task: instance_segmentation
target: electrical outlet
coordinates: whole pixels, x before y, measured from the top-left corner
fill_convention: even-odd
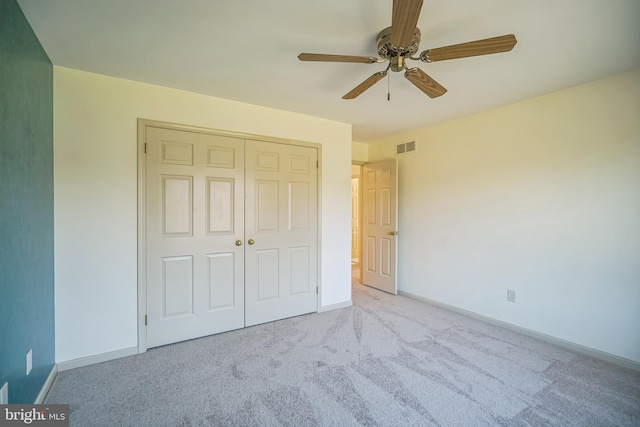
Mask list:
[[[8,383],[5,383],[0,390],[0,404],[7,404],[9,403],[8,398]]]
[[[516,291],[511,289],[507,289],[507,301],[515,303],[516,301]]]
[[[32,369],[32,349],[30,349],[26,355],[26,375],[29,375]]]

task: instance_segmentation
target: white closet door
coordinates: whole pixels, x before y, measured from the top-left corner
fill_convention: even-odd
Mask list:
[[[147,127],[146,190],[147,317],[147,347],[153,347],[243,327],[244,323],[244,140],[198,133]]]
[[[317,245],[318,241],[317,194],[318,175],[317,170],[317,150],[313,148],[247,140],[245,147],[245,186],[246,190],[245,231],[246,250],[245,285],[245,324],[248,326],[317,311]]]

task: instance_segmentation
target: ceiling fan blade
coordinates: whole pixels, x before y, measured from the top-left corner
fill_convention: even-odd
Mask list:
[[[342,99],[353,99],[357,97],[376,83],[387,75],[387,70],[379,72],[374,74],[367,79],[348,93],[343,96]]]
[[[420,69],[418,68],[412,68],[406,70],[404,74],[406,78],[423,92],[431,98],[435,98],[440,96],[447,92],[447,89],[446,89]]]
[[[414,33],[416,28],[423,2],[423,0],[393,0],[391,45],[400,48],[406,48],[411,45]]]
[[[308,53],[302,53],[297,57],[301,61],[309,61],[332,62],[340,62],[363,63],[374,63],[378,62],[378,58],[373,57],[358,56],[342,55],[324,54]]]
[[[512,50],[517,42],[515,35],[510,34],[502,36],[490,38],[427,50],[421,53],[420,57],[427,62],[432,62],[453,59],[476,56],[505,52]]]

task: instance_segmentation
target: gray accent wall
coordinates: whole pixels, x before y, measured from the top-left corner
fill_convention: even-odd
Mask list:
[[[34,403],[54,365],[54,247],[53,188],[53,66],[15,0],[0,0],[0,386],[9,383],[9,403]],[[30,349],[33,355],[33,367],[30,375],[26,375],[26,355]]]

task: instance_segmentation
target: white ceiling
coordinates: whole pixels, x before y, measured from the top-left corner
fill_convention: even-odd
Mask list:
[[[353,101],[341,100],[342,96],[375,72],[385,69],[385,64],[298,62],[297,55],[302,52],[376,56],[375,35],[391,23],[392,0],[17,0],[53,64],[326,118],[353,125],[353,139],[366,142],[613,75],[640,67],[640,0],[425,0],[418,24],[423,34],[419,50],[512,33],[519,40],[512,52],[433,63],[412,62],[449,90],[444,96],[431,100],[398,73],[390,73],[390,80],[384,79]],[[391,100],[387,102],[387,81],[390,85]]]

